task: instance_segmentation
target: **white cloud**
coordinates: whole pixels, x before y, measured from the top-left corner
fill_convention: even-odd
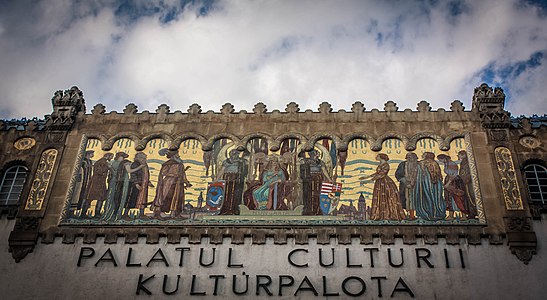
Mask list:
[[[448,108],[452,100],[461,99],[469,109],[473,88],[481,83],[477,73],[490,64],[508,65],[528,59],[532,53],[547,49],[547,21],[539,18],[531,7],[519,7],[508,1],[475,1],[465,4],[467,13],[448,19],[448,5],[444,2],[432,7],[417,2],[357,1],[220,1],[206,17],[196,17],[199,6],[195,5],[167,24],[159,22],[160,13],[139,18],[128,23],[117,22],[112,6],[99,7],[97,3],[83,7],[61,3],[54,9],[35,10],[37,25],[24,29],[25,36],[0,34],[0,88],[3,92],[0,103],[0,117],[42,115],[51,112],[49,100],[55,90],[77,85],[83,90],[89,109],[100,101],[110,110],[120,110],[130,102],[135,102],[141,110],[154,111],[159,104],[165,102],[174,110],[185,111],[191,103],[197,102],[206,110],[219,110],[222,104],[229,101],[238,109],[252,110],[254,104],[262,100],[270,109],[283,109],[288,102],[295,101],[303,108],[317,109],[320,102],[327,100],[336,108],[350,109],[353,102],[362,100],[368,109],[381,108],[387,100],[395,100],[400,108],[416,108],[416,103],[425,98],[435,108]],[[545,109],[545,99],[540,93],[547,82],[544,66],[526,71],[504,88],[518,91],[508,105],[515,114],[532,114]],[[70,19],[65,15],[76,11],[77,19]],[[0,16],[0,28],[7,28]],[[21,50],[15,46],[28,45]],[[34,42],[38,47],[27,47]]]

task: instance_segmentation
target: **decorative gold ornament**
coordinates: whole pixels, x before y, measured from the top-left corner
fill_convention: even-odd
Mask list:
[[[35,146],[36,142],[37,141],[33,138],[29,137],[24,137],[26,138],[21,138],[16,141],[15,140],[14,147],[18,150],[26,150],[30,149]]]
[[[523,206],[522,199],[520,194],[520,190],[512,157],[512,155],[509,149],[505,147],[499,147],[495,149],[495,156],[497,164],[498,171],[500,175],[501,185],[507,210],[520,210],[524,209]]]
[[[58,151],[55,149],[48,149],[43,152],[41,156],[40,160],[27,200],[25,207],[25,210],[41,210],[46,195],[50,180],[52,176]]]
[[[520,137],[519,143],[523,146],[530,149],[534,149],[539,147],[541,143],[538,139],[532,136],[525,136],[521,138]]]

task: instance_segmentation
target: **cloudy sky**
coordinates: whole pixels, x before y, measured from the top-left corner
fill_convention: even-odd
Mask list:
[[[219,111],[223,103],[231,102],[237,110],[251,111],[255,103],[264,102],[270,110],[283,109],[290,100],[299,103],[301,108],[315,110],[322,101],[329,101],[335,110],[350,109],[355,100],[363,102],[368,110],[383,107],[388,100],[394,100],[401,109],[412,108],[421,100],[429,101],[433,109],[448,108],[454,99],[460,99],[468,109],[474,88],[483,82],[504,88],[508,97],[506,107],[515,115],[547,114],[547,5],[544,1],[521,0],[447,1],[435,0],[413,1],[246,1],[241,0],[221,1],[142,0],[128,1],[89,0],[81,1],[59,0],[35,1],[0,1],[0,119],[40,116],[51,113],[51,97],[55,91],[76,85],[84,92],[88,114],[96,103],[103,103],[109,111],[121,111],[129,103],[137,104],[139,111],[154,111],[159,104],[167,103],[172,109],[185,112],[192,103],[199,103],[204,111]]]

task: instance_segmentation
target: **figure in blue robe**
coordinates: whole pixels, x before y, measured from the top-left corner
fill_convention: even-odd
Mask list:
[[[283,202],[283,197],[284,191],[283,186],[283,182],[287,179],[278,162],[272,162],[262,176],[262,184],[252,193],[254,199],[259,205],[258,209],[264,210],[266,209],[271,210],[275,210],[285,206]]]
[[[428,152],[423,153],[423,160],[419,162],[417,176],[416,185],[414,191],[414,197],[416,212],[417,216],[422,219],[431,221],[442,220],[446,218],[446,202],[444,201],[442,175],[439,164],[434,160],[435,156],[434,153]]]

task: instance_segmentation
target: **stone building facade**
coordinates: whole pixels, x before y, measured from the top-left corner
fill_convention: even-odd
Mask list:
[[[53,112],[43,120],[5,120],[0,122],[0,178],[1,246],[0,278],[9,298],[172,298],[176,297],[217,298],[350,298],[451,299],[460,298],[543,299],[542,279],[547,277],[545,209],[547,205],[547,117],[513,117],[505,108],[504,90],[483,84],[475,89],[471,109],[466,111],[460,101],[452,102],[449,110],[434,110],[423,100],[413,109],[400,110],[394,102],[388,101],[382,110],[367,110],[361,102],[355,102],[349,111],[333,111],[330,104],[323,101],[317,111],[301,111],[297,103],[289,103],[284,111],[269,111],[263,103],[256,104],[251,112],[237,111],[227,102],[219,112],[203,112],[198,104],[193,104],[184,112],[171,112],[167,104],[160,105],[155,112],[139,112],[134,104],[128,104],[122,113],[108,112],[98,103],[88,114],[82,92],[77,87],[55,93],[52,99]]]

